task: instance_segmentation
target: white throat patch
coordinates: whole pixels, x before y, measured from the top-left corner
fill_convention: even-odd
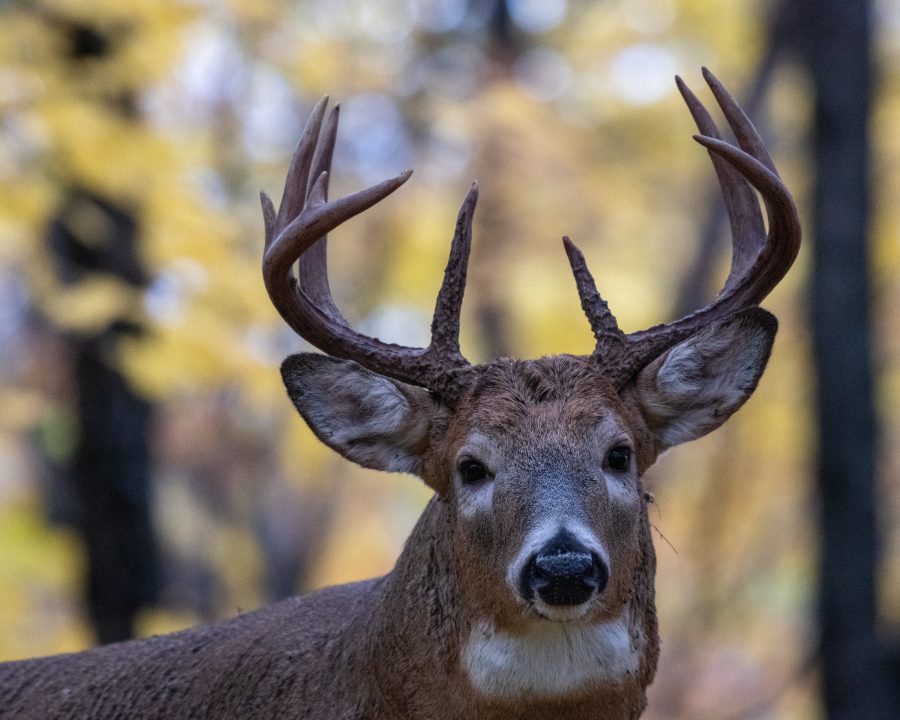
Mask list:
[[[638,670],[642,638],[633,644],[625,619],[619,618],[607,622],[596,624],[541,622],[520,635],[498,630],[489,619],[476,622],[462,651],[462,663],[474,687],[485,696],[492,698],[512,698],[523,694],[542,697],[562,696],[595,685],[616,685]]]

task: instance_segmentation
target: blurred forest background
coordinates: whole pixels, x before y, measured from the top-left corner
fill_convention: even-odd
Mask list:
[[[414,178],[396,194],[334,234],[331,279],[338,303],[357,328],[396,342],[422,346],[459,204],[474,177],[481,182],[469,291],[463,311],[463,350],[470,359],[591,351],[592,340],[559,239],[566,232],[581,246],[624,330],[647,327],[710,300],[728,267],[728,236],[712,168],[671,78],[677,72],[713,107],[698,70],[708,65],[742,102],[764,136],[801,210],[806,236],[797,265],[765,303],[782,321],[772,361],[753,399],[720,432],[667,454],[650,473],[659,560],[658,597],[664,650],[647,718],[900,718],[900,405],[900,4],[811,0],[308,0],[2,0],[0,21],[0,660],[75,650],[97,642],[165,632],[247,610],[292,593],[387,572],[429,494],[414,478],[360,471],[318,443],[286,400],[277,368],[283,357],[303,346],[270,307],[259,273],[263,233],[258,190],[278,196],[290,154],[311,106],[326,93],[343,105],[333,184],[335,197],[412,167]]]

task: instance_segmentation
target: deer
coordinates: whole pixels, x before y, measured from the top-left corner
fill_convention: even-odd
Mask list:
[[[634,719],[644,713],[661,646],[655,604],[655,559],[644,474],[662,452],[719,428],[754,392],[770,356],[778,321],[758,305],[782,279],[798,255],[801,233],[794,202],[754,126],[720,82],[705,68],[702,73],[738,143],[724,141],[709,112],[679,77],[676,83],[700,132],[694,138],[712,158],[730,221],[733,248],[730,272],[719,294],[708,305],[675,321],[625,334],[599,292],[582,254],[567,236],[562,240],[596,345],[590,355],[561,354],[532,360],[501,358],[473,366],[460,353],[459,328],[478,186],[474,183],[460,209],[433,317],[431,341],[424,349],[391,344],[353,330],[334,303],[327,275],[326,234],[399,189],[411,171],[336,200],[327,199],[339,114],[337,105],[326,115],[327,97],[314,108],[291,161],[279,209],[261,193],[265,232],[262,274],[271,302],[293,331],[322,351],[290,355],[280,368],[289,397],[316,436],[346,459],[367,468],[418,475],[434,492],[388,575],[327,588],[230,619],[176,633],[0,666],[0,718],[241,718],[313,718],[321,720],[456,719]]]

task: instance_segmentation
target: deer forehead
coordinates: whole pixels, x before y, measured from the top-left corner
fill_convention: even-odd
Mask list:
[[[478,368],[477,376],[457,413],[458,436],[464,443],[477,433],[491,438],[501,449],[521,447],[522,436],[532,435],[550,439],[557,444],[575,443],[585,440],[598,426],[615,424],[624,428],[627,424],[628,414],[618,394],[608,382],[600,366],[571,356],[560,355],[527,361],[502,359]]]

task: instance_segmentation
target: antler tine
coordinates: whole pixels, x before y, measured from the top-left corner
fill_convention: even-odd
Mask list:
[[[608,304],[599,294],[594,279],[587,266],[584,256],[568,236],[563,236],[563,243],[576,283],[583,311],[588,319],[597,343],[593,355],[604,355],[615,352],[617,348],[621,346],[625,339],[623,332],[619,329],[616,319],[609,308]]]
[[[327,236],[323,236],[314,242],[300,257],[298,265],[298,282],[309,299],[325,313],[341,323],[347,324],[332,298],[327,272]],[[322,177],[321,201],[326,203],[328,195],[328,185],[339,120],[340,106],[336,104],[327,115],[312,159],[312,170],[309,175],[308,185],[310,194],[315,183]]]
[[[263,190],[260,195],[265,227],[265,241],[264,252],[268,252],[270,246],[275,238],[302,209],[307,199],[310,171],[310,162],[317,146],[322,121],[328,100],[326,95],[313,108],[292,156],[279,208],[276,212],[272,199]]]
[[[753,191],[733,166],[711,151],[710,156],[718,178],[729,221],[731,232],[734,239],[730,274],[745,272],[755,259],[753,242],[743,242],[744,238],[761,238],[765,236],[765,230],[758,202]],[[676,84],[702,135],[722,140],[722,136],[707,110],[680,77],[676,76]],[[728,117],[736,117],[734,110],[737,106],[731,97],[710,73],[707,78],[711,85],[715,82],[718,90],[717,100],[722,92],[727,95],[726,102],[732,111],[727,114]],[[732,128],[739,123],[731,123]],[[745,117],[741,111],[741,116],[747,122]]]
[[[743,110],[727,90],[711,71],[703,66],[702,73],[704,78],[713,93],[741,148],[752,155],[774,173],[778,174],[774,163],[761,137]],[[701,132],[708,135],[705,131],[701,127]]]
[[[714,162],[731,223],[733,242],[732,267],[723,289],[711,304],[677,321],[627,335],[625,350],[615,363],[620,382],[625,382],[649,361],[667,348],[679,342],[711,321],[758,303],[767,296],[792,265],[799,250],[801,231],[793,199],[779,176],[769,155],[751,122],[715,77],[704,68],[704,75],[739,142],[739,148],[722,140],[708,112],[680,79],[675,80],[702,134],[694,136],[695,140],[709,150]],[[769,230],[765,231],[757,201],[750,185],[759,192],[766,208]]]
[[[768,279],[769,285],[762,285],[755,291],[759,294],[755,302],[765,297],[789,269],[799,249],[800,231],[793,200],[780,178],[763,140],[743,110],[713,73],[704,67],[702,73],[744,153],[762,165],[767,172],[756,172],[757,182],[749,166],[742,165],[744,157],[733,152],[733,147],[720,145],[718,150],[699,138],[696,139],[711,150],[714,159],[723,158],[760,192],[766,205],[770,228],[765,234],[757,200],[745,181],[738,176],[731,184],[742,187],[741,204],[736,215],[732,215],[733,254],[732,269],[721,294],[727,294],[733,286],[749,285],[747,278],[755,277],[757,271],[762,273],[761,281]],[[767,263],[781,268],[779,274],[764,271],[762,266]],[[780,246],[773,241],[776,237],[788,241]],[[721,140],[716,134],[710,138]],[[710,135],[701,128],[703,135]],[[730,177],[735,177],[733,169]],[[796,232],[790,230],[792,224]]]
[[[260,199],[264,222],[265,238],[264,253],[268,250],[275,236],[275,228],[277,212],[271,199],[264,191],[260,191]]]
[[[761,160],[725,142],[697,135],[695,140],[733,165],[762,196],[766,207],[769,229],[753,265],[744,275],[730,274],[722,294],[734,297],[733,302],[744,305],[757,303],[770,293],[794,262],[799,251],[801,232],[796,208],[791,195],[778,174]]]
[[[442,357],[455,364],[467,364],[460,351],[459,341],[461,308],[467,276],[467,269],[472,237],[472,223],[479,190],[477,182],[473,183],[459,211],[449,258],[446,266],[443,283],[437,297],[431,330],[432,337],[428,353],[435,357]]]
[[[465,280],[472,215],[477,194],[474,188],[463,207],[445,282],[438,300],[437,317],[448,319],[458,339],[451,341],[449,329],[436,331],[430,348],[413,348],[387,343],[352,330],[334,304],[326,277],[326,234],[339,225],[380,201],[400,187],[411,175],[412,170],[332,202],[327,199],[329,172],[339,115],[336,107],[323,123],[325,100],[316,106],[295,152],[288,172],[281,206],[276,214],[268,195],[261,194],[266,233],[263,272],[266,287],[274,306],[293,329],[309,342],[330,355],[356,361],[374,372],[436,391],[448,402],[454,402],[462,386],[461,370],[469,366],[458,349],[459,307]],[[299,279],[294,277],[292,266],[299,260]]]
[[[310,191],[313,185],[322,173],[330,173],[340,116],[340,105],[336,104],[324,119],[312,158],[311,169],[308,181],[308,187]],[[326,201],[327,199],[328,183],[324,186]]]
[[[314,106],[291,160],[287,175],[284,189],[276,220],[276,228],[279,232],[302,210],[306,200],[311,166],[311,161],[317,145],[321,126],[328,101],[327,95]]]

